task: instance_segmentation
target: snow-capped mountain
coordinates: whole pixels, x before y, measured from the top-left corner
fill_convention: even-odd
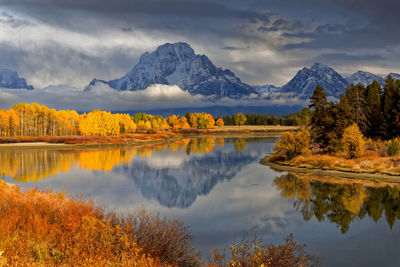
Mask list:
[[[333,96],[338,97],[342,93],[344,93],[348,83],[342,76],[329,66],[319,63],[315,63],[309,68],[305,67],[297,72],[294,78],[281,88],[279,91],[283,93],[291,93],[296,96],[302,99],[306,99],[310,97],[313,93],[317,85],[319,85],[323,87],[328,96]]]
[[[0,88],[19,89],[26,89],[30,90],[34,89],[32,85],[27,85],[27,83],[25,79],[18,76],[17,72],[14,71],[9,69],[0,69]]]
[[[133,67],[133,69],[121,78],[106,82],[101,80],[94,79],[89,85],[93,85],[98,82],[102,82],[117,90],[141,90],[145,89],[152,84],[178,85],[181,89],[189,91],[192,94],[198,94],[210,96],[238,98],[249,95],[256,92],[252,87],[242,82],[232,71],[216,67],[205,55],[197,55],[189,44],[182,42],[172,44],[167,43],[158,47],[154,52],[150,53],[146,52],[141,56],[138,64]]]
[[[382,77],[369,72],[362,71],[358,71],[345,78],[348,83],[351,84],[356,84],[361,83],[365,86],[366,86],[372,83],[375,79],[379,84],[384,85],[385,79]]]

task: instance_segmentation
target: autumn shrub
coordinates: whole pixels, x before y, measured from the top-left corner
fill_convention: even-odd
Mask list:
[[[192,239],[186,227],[179,221],[169,221],[141,210],[129,216],[123,216],[105,212],[90,202],[70,199],[59,193],[41,192],[35,189],[21,192],[17,186],[11,186],[0,181],[0,251],[4,252],[0,258],[2,264],[14,266],[38,265],[97,266],[178,266],[193,265],[196,261],[196,255],[191,243]]]
[[[158,214],[152,214],[141,208],[133,213],[125,217],[114,216],[115,219],[114,224],[119,225],[127,232],[128,236],[131,236],[136,243],[142,250],[164,262],[172,264],[176,263],[180,266],[196,266],[199,262],[198,255],[192,244],[193,238],[188,228],[184,225],[182,221],[176,220],[170,221],[165,218],[161,218]]]
[[[387,152],[389,156],[395,156],[399,155],[399,142],[398,144],[397,140],[393,140],[389,141],[387,148]]]
[[[280,245],[272,245],[264,244],[262,240],[255,235],[254,239],[250,241],[244,240],[236,242],[229,247],[229,255],[220,252],[216,249],[212,249],[213,259],[207,266],[227,266],[231,267],[238,266],[248,267],[265,266],[281,267],[282,266],[288,267],[309,266],[320,266],[320,259],[307,253],[305,249],[305,245],[300,245],[295,242],[292,235],[290,235],[286,238],[284,243]]]
[[[346,152],[347,156],[350,158],[357,158],[361,157],[365,150],[365,139],[358,126],[356,122],[345,129],[342,138],[343,151]]]
[[[309,154],[310,142],[310,133],[306,130],[302,130],[295,133],[289,132],[285,132],[280,136],[280,141],[276,142],[276,146],[274,148],[274,154],[271,160],[277,160],[281,159],[285,160],[289,160],[299,155],[305,154]]]

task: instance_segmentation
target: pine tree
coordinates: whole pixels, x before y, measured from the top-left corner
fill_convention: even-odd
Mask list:
[[[382,103],[382,129],[383,135],[386,139],[390,139],[395,136],[397,121],[398,123],[398,113],[396,112],[396,108],[397,104],[396,101],[398,98],[399,93],[398,92],[399,89],[393,78],[389,75],[386,80],[383,90]]]
[[[328,105],[327,96],[322,87],[318,85],[314,91],[310,99],[311,105],[310,103],[309,108],[313,109],[311,120],[311,129],[312,135],[315,141],[326,147],[328,142],[326,135],[328,126],[327,119],[328,114],[327,113],[328,109]]]
[[[349,102],[352,108],[354,117],[354,120],[362,131],[365,132],[367,128],[366,105],[366,90],[363,84],[359,83],[357,85],[351,84],[346,90],[346,96],[349,100]]]
[[[367,87],[366,108],[366,112],[367,126],[365,134],[369,137],[377,137],[382,135],[382,124],[381,117],[382,119],[381,108],[381,92],[382,90],[380,84],[375,80]]]

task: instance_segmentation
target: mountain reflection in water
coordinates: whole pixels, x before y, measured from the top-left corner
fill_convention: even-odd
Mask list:
[[[282,197],[293,200],[294,207],[301,212],[305,221],[309,221],[313,216],[320,222],[327,220],[338,225],[344,235],[349,229],[351,223],[357,219],[362,219],[366,216],[370,217],[377,223],[383,216],[391,229],[396,220],[400,220],[400,203],[399,184],[382,183],[378,182],[352,180],[341,178],[328,178],[296,174],[289,173],[275,178],[274,183],[280,192]]]
[[[156,199],[162,206],[185,208],[190,207],[199,195],[207,195],[216,184],[233,178],[244,166],[249,164],[262,154],[262,151],[244,151],[248,141],[252,142],[252,139],[238,138],[231,139],[209,137],[205,138],[182,139],[174,142],[136,147],[127,147],[103,149],[67,150],[33,149],[19,150],[21,149],[0,150],[0,174],[4,177],[10,177],[15,181],[20,183],[31,182],[37,182],[43,179],[56,176],[60,173],[68,173],[69,170],[78,168],[90,171],[112,172],[114,174],[121,174],[132,180],[146,199]],[[221,150],[225,142],[234,144],[232,150]]]

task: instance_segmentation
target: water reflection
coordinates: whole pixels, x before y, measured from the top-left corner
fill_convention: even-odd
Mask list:
[[[156,199],[162,206],[185,208],[190,207],[199,195],[206,195],[219,183],[233,178],[242,168],[255,160],[263,152],[243,151],[247,145],[247,140],[243,138],[235,139],[228,139],[207,137],[205,138],[182,139],[174,142],[137,147],[127,147],[108,149],[62,150],[33,149],[23,150],[0,150],[0,174],[11,178],[15,181],[20,183],[35,182],[64,173],[68,173],[72,169],[79,169],[94,171],[110,172],[110,177],[117,175],[122,175],[132,181],[140,191],[143,197],[149,200]],[[225,142],[234,144],[232,149],[223,149]],[[248,139],[252,142],[256,140]]]
[[[217,149],[199,157],[197,156],[188,157],[179,153],[166,151],[159,156],[160,160],[156,157],[140,161],[133,161],[129,166],[125,166],[117,170],[123,173],[132,179],[139,187],[143,196],[148,199],[155,199],[162,205],[168,207],[175,207],[186,208],[191,206],[199,195],[206,195],[213,189],[215,185],[221,182],[232,179],[242,168],[255,160],[260,155],[257,153],[241,153],[236,150],[228,151],[224,151]],[[188,154],[197,151],[191,149],[192,142],[185,148]]]
[[[274,183],[280,192],[282,197],[294,200],[294,207],[302,213],[304,220],[308,221],[314,217],[320,222],[326,220],[337,224],[343,234],[349,230],[351,223],[358,219],[362,219],[366,216],[371,217],[377,223],[383,216],[391,229],[396,220],[400,220],[400,202],[399,185],[395,184],[363,181],[357,181],[340,178],[327,178],[288,173],[290,174],[280,176],[274,179]]]

